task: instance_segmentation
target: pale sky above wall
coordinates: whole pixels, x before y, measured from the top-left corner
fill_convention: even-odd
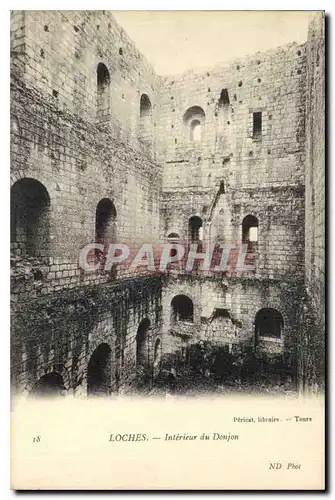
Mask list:
[[[307,29],[310,12],[306,11],[294,12],[273,11],[267,12],[233,12],[211,11],[113,11],[114,17],[136,44],[138,50],[144,54],[157,73],[163,75],[180,73],[188,69],[212,66],[218,63],[233,60],[248,54],[252,54],[258,51],[263,51],[293,42],[302,43],[307,40]]]

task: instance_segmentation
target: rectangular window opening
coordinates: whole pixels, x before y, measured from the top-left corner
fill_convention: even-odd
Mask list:
[[[260,138],[262,134],[262,113],[260,112],[254,112],[253,115],[253,138]]]

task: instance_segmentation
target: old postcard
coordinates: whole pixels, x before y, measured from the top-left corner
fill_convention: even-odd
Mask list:
[[[12,387],[11,489],[24,490],[325,490],[325,369],[325,12],[283,11],[50,11],[14,10],[11,14],[11,372]]]

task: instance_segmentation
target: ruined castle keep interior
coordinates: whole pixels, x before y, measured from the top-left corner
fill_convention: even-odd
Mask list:
[[[291,44],[219,65],[206,71],[191,71],[167,77],[158,75],[108,11],[12,11],[11,26],[11,371],[13,388],[21,394],[110,395],[131,392],[137,386],[152,388],[165,370],[197,367],[200,374],[221,374],[221,381],[250,376],[250,366],[278,366],[279,383],[288,377],[295,389],[322,389],[324,377],[324,247],[325,204],[324,141],[324,15],[313,14],[304,44]],[[201,246],[209,242],[248,244],[255,268],[250,275],[203,273],[197,268],[189,272],[176,265],[164,273],[121,266],[86,274],[78,265],[79,249],[94,241],[122,242],[138,248],[143,243],[161,244],[168,241],[197,242]],[[204,352],[209,349],[214,360],[209,369]]]

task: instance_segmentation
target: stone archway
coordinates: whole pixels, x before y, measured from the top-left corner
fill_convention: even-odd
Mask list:
[[[41,377],[34,385],[31,390],[29,394],[29,398],[34,397],[51,397],[62,396],[66,394],[66,390],[63,378],[58,372],[51,372]]]
[[[50,197],[48,192],[44,185],[35,179],[31,178],[23,178],[14,183],[11,189],[11,243],[13,251],[20,251],[22,255],[39,258],[47,258],[49,255],[50,233]]]
[[[108,344],[104,343],[98,346],[93,353],[88,364],[87,375],[87,392],[88,396],[107,396],[110,394],[111,386],[111,350]]]

